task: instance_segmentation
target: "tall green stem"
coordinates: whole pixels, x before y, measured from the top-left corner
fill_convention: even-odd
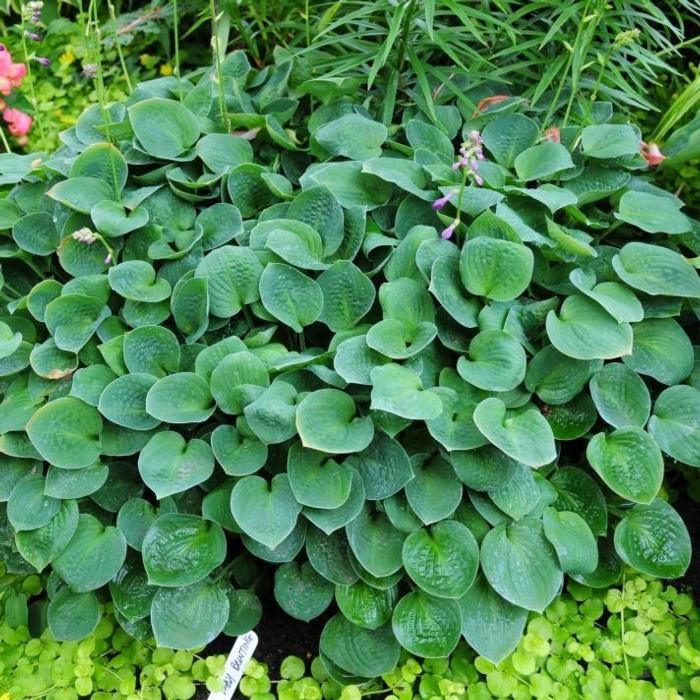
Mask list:
[[[42,142],[45,137],[41,112],[39,108],[35,90],[34,77],[31,66],[32,57],[29,52],[26,37],[25,22],[23,18],[20,26],[21,32],[21,38],[27,72],[26,76],[28,81],[31,100],[34,111],[34,119],[37,124]]]
[[[133,87],[128,69],[119,39],[119,34],[117,24],[117,18],[114,6],[111,0],[108,0],[108,7],[114,30],[114,38],[115,46],[125,80],[128,86],[129,92],[133,92]]]
[[[228,132],[232,130],[227,110],[221,64],[220,50],[218,34],[218,17],[215,0],[210,0],[210,4],[212,17],[212,36],[211,41],[215,65],[220,114],[221,118],[225,124]]]

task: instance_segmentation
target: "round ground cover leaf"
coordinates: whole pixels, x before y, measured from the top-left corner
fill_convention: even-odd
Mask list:
[[[113,199],[115,195],[114,191],[107,182],[98,178],[80,176],[58,181],[46,194],[67,207],[74,210],[85,214],[89,214],[93,206],[99,202]]]
[[[27,425],[26,430],[32,444],[45,460],[57,467],[68,469],[78,469],[92,465],[100,455],[101,449],[100,438],[103,425],[101,416],[95,408],[76,398],[70,397],[62,397],[49,402],[36,411]]]
[[[294,529],[302,507],[294,497],[286,474],[277,474],[269,483],[260,476],[246,476],[235,484],[231,496],[231,510],[234,518],[244,532],[257,541],[272,549],[281,543]]]
[[[108,200],[103,200],[92,207],[90,214],[97,230],[104,236],[111,238],[119,237],[144,226],[149,222],[149,212],[143,207],[138,207],[131,212],[127,213],[123,206],[116,202]]]
[[[240,590],[228,590],[228,598],[230,607],[228,620],[223,631],[228,636],[239,636],[245,634],[257,626],[262,617],[263,611],[262,605],[258,597],[251,591],[242,589]]]
[[[401,649],[388,623],[373,631],[353,624],[341,614],[337,614],[328,621],[322,632],[319,650],[333,662],[349,673],[364,677],[374,677],[393,672],[398,662]]]
[[[173,318],[178,329],[186,336],[185,341],[189,344],[195,342],[207,329],[209,318],[209,307],[208,278],[192,278],[183,281],[175,286],[170,304]]]
[[[155,494],[159,500],[171,495],[185,491],[207,480],[214,472],[214,455],[208,443],[196,438],[188,442],[178,433],[171,431],[160,431],[155,434],[141,451],[138,460],[138,468],[144,482]]]
[[[190,111],[179,102],[160,98],[152,98],[135,103],[128,108],[129,119],[135,135],[140,145],[146,153],[157,158],[170,159],[175,159],[180,156],[195,143],[200,133],[196,118]]]
[[[421,463],[415,460],[413,466],[414,478],[407,483],[405,489],[406,496],[412,509],[421,521],[427,525],[437,522],[448,517],[454,512],[461,500],[463,491],[461,483],[456,477],[450,463],[440,457],[436,457]]]
[[[123,347],[124,363],[130,373],[147,373],[159,379],[171,373],[177,372],[180,363],[181,353],[178,339],[172,331],[159,326],[142,326],[125,334]]]
[[[397,588],[393,587],[383,590],[373,587],[361,580],[348,585],[336,585],[335,590],[335,598],[338,606],[343,615],[354,624],[367,629],[377,629],[385,624],[390,620],[397,597]]]
[[[654,406],[654,412],[649,422],[649,431],[664,453],[684,464],[700,468],[700,390],[689,386],[676,386],[664,390],[658,397]]]
[[[76,592],[85,592],[98,589],[112,579],[121,568],[126,556],[127,545],[123,535],[116,527],[103,525],[95,516],[81,513],[75,533],[64,550],[53,562],[53,570]]]
[[[576,396],[584,387],[591,373],[591,363],[587,361],[577,360],[561,353],[551,345],[546,345],[534,355],[528,364],[525,379],[525,387],[530,391],[535,393],[544,403],[554,405],[565,404]]]
[[[697,271],[683,256],[669,248],[635,241],[626,244],[612,260],[613,268],[623,282],[650,295],[658,295],[695,298],[700,298],[700,278]]]
[[[474,412],[474,421],[477,427],[492,444],[515,460],[532,467],[542,466],[556,460],[556,448],[551,428],[542,414],[533,408],[508,416],[505,404],[498,398],[488,398],[478,404]]]
[[[355,403],[349,395],[336,389],[320,389],[307,395],[298,406],[296,416],[297,430],[304,446],[313,449],[336,454],[360,452],[366,448],[372,440],[374,433],[373,423],[370,417],[357,417]]]
[[[662,484],[664,471],[663,457],[659,448],[650,435],[640,428],[630,427],[618,429],[609,434],[599,433],[589,441],[586,451],[587,460],[603,480],[615,493],[630,501],[647,504],[654,500]]]
[[[426,426],[432,437],[436,440],[448,451],[457,450],[469,450],[489,443],[476,427],[473,421],[473,413],[476,403],[472,397],[461,395],[458,389],[454,390],[447,387],[439,387],[433,390],[438,393],[443,403],[443,411],[441,415],[434,419],[426,421]]]
[[[644,382],[638,374],[624,364],[616,363],[608,363],[590,379],[590,393],[600,417],[615,428],[632,427],[644,427],[649,417],[651,402],[649,392]]]
[[[309,562],[319,574],[332,583],[342,586],[348,586],[359,579],[351,565],[349,545],[344,532],[335,532],[328,535],[312,525],[308,531],[305,544],[306,552]]]
[[[12,356],[19,347],[22,342],[22,334],[19,332],[15,332],[11,327],[4,323],[0,323],[0,359],[3,359]]]
[[[650,376],[663,384],[670,386],[681,383],[692,371],[694,366],[694,355],[691,341],[680,325],[673,318],[651,318],[633,326],[634,337],[631,355],[622,358],[624,363],[637,373]]]
[[[353,553],[364,569],[374,576],[379,577],[386,577],[398,571],[402,565],[402,549],[406,534],[396,529],[382,511],[373,511],[370,507],[365,506],[357,517],[347,525],[346,530],[349,544]]]
[[[141,498],[133,498],[122,505],[117,516],[117,526],[124,536],[129,546],[138,551],[141,551],[144,536],[158,515],[158,509],[153,505],[147,501]]]
[[[55,225],[52,216],[46,212],[33,212],[17,220],[12,228],[12,236],[21,249],[33,255],[50,255],[54,253],[60,242],[60,234]]]
[[[629,323],[619,323],[594,301],[580,295],[574,295],[566,298],[560,309],[558,317],[555,311],[549,311],[546,320],[546,329],[548,337],[556,349],[565,355],[579,360],[611,359],[630,354],[632,350],[633,334]]]
[[[545,537],[541,521],[531,518],[525,518],[516,522],[497,526],[488,533],[482,542],[480,555],[481,565],[488,582],[497,593],[514,605],[541,613],[560,591],[564,579],[554,548]]]
[[[539,135],[539,128],[536,122],[522,114],[507,114],[498,116],[484,127],[482,135],[485,146],[499,164],[507,168],[511,168],[517,156],[535,143]]]
[[[562,144],[545,141],[521,152],[514,160],[514,168],[519,179],[527,181],[546,178],[568,168],[572,168],[574,164],[568,150]]]
[[[517,298],[529,285],[533,273],[534,257],[532,251],[523,244],[484,236],[479,236],[469,240],[462,249],[460,260],[460,271],[463,284],[471,294],[499,301],[509,301]]]
[[[469,645],[481,656],[496,664],[500,663],[515,650],[522,636],[529,611],[512,604],[495,592],[488,583],[483,575],[479,574],[470,589],[459,601],[462,615],[462,634]]]
[[[327,151],[332,155],[345,157],[351,160],[361,161],[381,155],[381,146],[388,137],[388,130],[384,124],[369,119],[357,113],[349,113],[322,126],[314,135],[315,140]]]
[[[199,423],[209,419],[216,407],[207,382],[200,375],[190,372],[181,372],[159,379],[148,392],[146,399],[146,411],[152,416],[160,421],[179,424],[188,423]]]
[[[322,313],[323,303],[323,294],[318,284],[312,279],[290,266],[279,263],[270,263],[265,268],[260,278],[259,288],[261,300],[266,310],[274,317],[300,334],[304,327],[316,321]]]
[[[57,347],[53,339],[50,338],[43,343],[34,347],[29,357],[31,367],[35,374],[46,379],[55,380],[70,376],[78,366],[78,358],[75,354],[63,351]]]
[[[598,564],[598,551],[595,537],[586,522],[577,514],[571,511],[559,511],[549,507],[544,509],[543,518],[543,526],[545,535],[555,548],[563,572],[570,574],[590,574],[595,570]]]
[[[102,300],[89,295],[67,293],[50,302],[46,307],[45,322],[48,330],[52,333],[54,341],[60,349],[70,352],[78,352],[82,349],[105,318],[109,316],[111,312],[104,304]]]
[[[313,508],[332,510],[341,506],[347,501],[351,491],[353,472],[345,463],[341,464],[332,459],[325,453],[304,448],[298,443],[294,443],[289,449],[288,453],[287,470],[290,485],[295,498],[301,505]]]
[[[251,248],[227,245],[214,250],[204,257],[195,270],[196,277],[207,278],[211,314],[221,318],[229,318],[239,312],[245,304],[251,304],[259,299],[259,281],[264,268]]]
[[[373,325],[369,330],[366,336],[367,345],[374,350],[392,359],[406,359],[415,355],[425,348],[435,337],[437,330],[434,324],[430,322],[423,322],[414,327],[410,327],[396,319],[387,318]]]
[[[267,446],[251,436],[244,435],[231,425],[220,425],[215,429],[210,438],[212,449],[217,460],[227,474],[233,476],[245,476],[257,472],[267,460],[268,451]]]
[[[303,222],[311,226],[320,234],[323,244],[323,258],[335,254],[341,244],[345,235],[344,228],[344,212],[338,201],[327,187],[317,185],[305,188],[295,196],[290,205],[286,215],[290,218]]]
[[[229,134],[211,133],[205,135],[197,141],[195,148],[197,155],[209,169],[216,173],[222,173],[234,165],[253,161],[253,152],[249,141],[241,137]]]
[[[365,495],[362,481],[358,473],[345,462],[342,466],[348,467],[352,473],[352,480],[349,495],[343,504],[334,509],[316,508],[305,506],[302,512],[307,519],[326,534],[330,534],[346,526],[358,516],[365,502]]]
[[[448,256],[439,256],[433,263],[431,270],[431,280],[429,289],[447,313],[462,326],[472,328],[477,326],[477,316],[479,309],[478,301],[467,293],[461,281],[459,260]]]
[[[46,495],[61,499],[80,498],[96,492],[102,487],[108,478],[109,472],[107,466],[97,462],[89,467],[77,470],[69,470],[53,467],[49,468],[46,478],[45,491]]]
[[[229,613],[229,602],[225,593],[215,584],[209,581],[201,581],[189,586],[174,588],[160,588],[155,595],[151,608],[151,625],[158,646],[173,649],[192,649],[205,646],[220,634],[227,622]]]
[[[449,656],[456,647],[461,635],[462,621],[459,603],[455,600],[434,597],[422,591],[418,591],[405,595],[397,604],[392,615],[392,629],[401,646],[414,655],[426,658],[440,658]]]
[[[220,410],[232,415],[243,413],[245,407],[259,397],[269,385],[269,377],[267,369],[261,360],[251,352],[242,351],[229,354],[220,361],[212,373],[211,378],[211,392]]]
[[[141,260],[130,260],[111,267],[108,274],[110,286],[114,292],[126,299],[139,302],[155,303],[167,299],[171,293],[170,283],[165,279],[156,279],[156,273],[153,267],[148,262]]]
[[[15,532],[30,531],[46,526],[57,514],[61,506],[61,501],[44,494],[45,478],[40,474],[34,474],[30,473],[18,480],[9,495],[7,506],[7,519]]]
[[[585,127],[581,133],[581,144],[584,155],[594,158],[617,158],[627,155],[633,155],[638,153],[641,145],[639,133],[635,128],[627,124],[600,124]]]
[[[119,377],[109,384],[102,393],[99,400],[98,409],[103,416],[113,423],[136,430],[149,430],[157,426],[161,422],[146,412],[146,397],[150,389],[158,380],[150,374],[134,373]]]
[[[580,515],[587,523],[595,535],[604,535],[607,530],[607,508],[605,498],[595,480],[586,472],[576,467],[564,467],[556,471],[550,479],[550,484],[556,489],[558,497],[553,506],[558,510],[571,511]]]
[[[281,565],[275,572],[274,581],[274,593],[275,599],[280,606],[287,614],[296,619],[308,622],[316,618],[326,610],[333,600],[334,588],[332,584],[317,573],[308,562],[299,563],[294,560]]]
[[[524,379],[526,368],[526,360],[525,351],[518,341],[506,332],[498,330],[485,330],[473,337],[470,343],[468,356],[460,357],[457,364],[457,370],[461,377],[470,384],[479,388],[490,391],[509,391],[519,385]]]
[[[143,561],[150,585],[174,587],[190,585],[203,579],[225,560],[226,552],[226,539],[223,531],[218,524],[194,515],[175,513],[166,513],[159,516],[147,531],[142,544]]]
[[[616,218],[649,233],[681,234],[691,230],[691,221],[679,208],[670,197],[655,195],[648,192],[629,190],[622,195],[619,204],[619,211],[614,214]]]
[[[373,369],[370,374],[372,384],[371,399],[371,408],[381,410],[405,418],[415,420],[429,420],[438,417],[443,411],[442,401],[436,393],[422,389],[422,381],[420,377],[409,369],[393,362]]]
[[[650,504],[637,505],[629,511],[616,527],[614,538],[615,549],[624,562],[644,574],[654,577],[670,579],[682,576],[688,568],[691,558],[691,541],[685,525],[675,509],[663,500],[657,499]]]
[[[593,401],[587,393],[583,392],[566,404],[549,407],[545,415],[546,419],[552,430],[555,439],[561,441],[574,440],[588,433],[596,422],[598,417]]]
[[[580,269],[576,269],[569,274],[570,280],[579,291],[599,304],[620,323],[627,322],[640,322],[644,316],[644,311],[641,303],[632,291],[627,287],[617,282],[606,281],[596,284],[596,277],[593,272]]]
[[[503,486],[513,479],[519,467],[519,463],[491,444],[474,449],[452,452],[450,456],[453,467],[459,479],[471,489],[479,491],[486,491],[498,488]]]
[[[534,511],[542,498],[542,494],[535,480],[534,470],[527,466],[518,463],[512,478],[502,485],[488,491],[488,496],[499,509],[515,520],[518,520]]]
[[[413,473],[408,455],[400,443],[382,432],[376,432],[372,441],[368,447],[360,453],[352,455],[345,461],[346,465],[354,468],[359,474],[364,485],[365,497],[369,500],[382,500],[401,490],[413,477]]]
[[[100,619],[100,607],[96,595],[92,592],[76,593],[66,586],[57,591],[50,601],[47,610],[47,620],[49,628],[55,640],[63,642],[83,640],[89,636],[95,629]]]
[[[125,618],[133,622],[146,618],[150,613],[151,604],[157,588],[148,584],[148,579],[140,558],[132,553],[127,558],[123,566],[109,585],[109,589],[114,605]]]
[[[79,513],[77,505],[74,500],[61,501],[59,512],[43,527],[29,531],[16,532],[15,541],[18,551],[39,573],[58,556],[67,545],[77,528]]]
[[[317,283],[321,289],[323,297],[323,306],[319,320],[327,325],[333,332],[352,329],[372,307],[376,293],[375,288],[370,279],[348,260],[339,260],[334,263],[317,278]]]
[[[453,520],[445,520],[427,528],[422,528],[409,534],[404,543],[402,553],[403,565],[410,578],[423,590],[431,595],[443,598],[461,598],[471,586],[478,570],[479,552],[477,542],[469,529],[463,524]]]
[[[334,360],[334,369],[346,382],[355,384],[372,385],[370,373],[374,367],[391,362],[388,358],[368,347],[365,335],[350,337],[338,345]]]
[[[286,382],[280,380],[274,382],[264,390],[257,399],[245,407],[244,412],[248,426],[264,444],[277,444],[285,441],[296,435],[296,412],[298,392],[295,387]]]

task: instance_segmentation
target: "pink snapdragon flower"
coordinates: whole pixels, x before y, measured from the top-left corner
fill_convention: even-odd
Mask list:
[[[14,108],[5,108],[2,113],[2,117],[8,125],[8,130],[13,136],[21,138],[26,136],[31,129],[33,122],[32,117],[18,109]]]
[[[26,64],[18,63],[13,62],[11,54],[3,44],[0,44],[0,94],[9,95],[14,88],[18,88],[27,72]]]

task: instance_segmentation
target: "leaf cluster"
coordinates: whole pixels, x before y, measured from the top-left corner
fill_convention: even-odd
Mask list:
[[[696,223],[683,212],[681,200],[651,183],[640,150],[640,133],[600,101],[551,141],[518,99],[501,102],[478,114],[445,104],[432,116],[415,105],[388,127],[348,94],[344,82],[309,80],[290,55],[258,72],[236,51],[212,73],[142,82],[128,103],[87,109],[50,158],[0,156],[3,300],[0,322],[0,555],[12,572],[50,571],[48,625],[57,639],[83,639],[99,625],[101,600],[111,598],[117,620],[129,634],[172,648],[200,647],[221,633],[240,635],[260,621],[259,592],[271,564],[276,601],[290,616],[309,621],[336,604],[319,646],[331,673],[349,682],[392,672],[403,650],[427,658],[448,656],[463,635],[475,647],[512,629],[505,655],[516,645],[529,611],[541,612],[557,597],[566,576],[600,589],[617,582],[624,563],[648,575],[677,578],[691,562],[689,533],[661,490],[667,460],[700,467],[700,390],[693,341],[700,288]],[[477,166],[484,185],[470,184],[453,166],[456,146],[479,129],[487,158]],[[452,199],[440,212],[430,205],[441,194]],[[451,221],[452,241],[437,232]]]

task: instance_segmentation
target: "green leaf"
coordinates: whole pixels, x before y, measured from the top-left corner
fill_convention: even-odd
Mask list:
[[[180,372],[159,379],[148,392],[146,399],[146,411],[152,416],[163,422],[182,424],[187,423],[198,423],[207,420],[215,410],[214,400],[210,392],[208,383],[197,374],[190,372]]]
[[[635,505],[616,526],[614,538],[615,549],[625,563],[644,574],[667,579],[681,577],[687,570],[691,560],[691,540],[685,525],[675,509],[663,500],[656,499],[650,504]]]
[[[533,467],[542,466],[556,460],[556,450],[551,428],[540,412],[533,408],[508,416],[504,402],[496,398],[488,398],[481,402],[474,411],[474,421],[477,427],[491,443],[515,460]]]
[[[50,467],[46,477],[45,494],[60,499],[79,498],[93,494],[102,487],[108,478],[109,472],[105,465],[97,463],[83,469],[71,470]]]
[[[211,392],[219,409],[228,414],[235,415],[243,413],[246,406],[262,395],[265,388],[269,386],[269,377],[267,369],[261,360],[251,352],[243,351],[229,354],[218,363],[211,376]]]
[[[682,463],[700,468],[700,390],[689,386],[674,386],[663,391],[658,397],[655,403],[653,415],[649,422],[649,431],[663,452]]]
[[[78,469],[92,465],[97,459],[101,452],[100,438],[102,430],[102,420],[97,410],[77,398],[63,397],[44,405],[35,412],[26,429],[32,444],[45,460],[57,467],[68,469]]]
[[[373,209],[386,204],[392,191],[391,185],[374,176],[363,171],[363,165],[360,161],[344,162],[321,164],[310,172],[305,173],[302,179],[302,186],[306,189],[305,179],[308,178],[309,185],[321,185],[327,187],[341,206],[347,208],[358,206]]]
[[[108,183],[101,179],[93,177],[72,177],[68,179],[58,181],[46,194],[53,199],[67,207],[84,214],[89,214],[94,206],[102,201],[115,199],[115,193]],[[86,247],[86,243],[78,242],[79,246]],[[94,247],[98,249],[99,245]]]
[[[613,268],[623,282],[650,295],[658,295],[693,298],[700,298],[700,277],[691,264],[680,254],[668,248],[634,241],[626,244],[612,260]]]
[[[57,591],[50,601],[47,610],[47,620],[49,628],[55,640],[62,642],[80,641],[90,636],[97,626],[100,619],[100,607],[96,595],[92,592],[77,593],[65,586]]]
[[[360,513],[346,528],[348,542],[353,553],[364,569],[374,576],[379,577],[390,576],[401,569],[402,563],[402,548],[406,535],[395,528],[384,513],[378,510],[373,512],[366,504]]]
[[[392,615],[392,629],[401,646],[411,654],[428,658],[440,658],[449,656],[456,647],[461,635],[462,621],[459,603],[455,600],[434,597],[422,591],[418,591],[405,595],[397,604]]]
[[[628,155],[634,155],[639,153],[641,142],[638,130],[628,124],[599,124],[585,127],[581,133],[581,144],[584,155],[594,158],[608,159],[617,158]]]
[[[94,297],[81,294],[73,294],[67,293],[52,301],[46,306],[45,321],[47,328],[52,335],[57,346],[64,351],[77,353],[83,348],[100,325],[111,313],[101,300]]]
[[[643,319],[644,313],[642,305],[632,291],[625,286],[615,282],[604,282],[597,284],[595,274],[590,271],[579,269],[571,271],[569,276],[572,283],[582,293],[602,306],[618,323],[631,322],[638,322]]]
[[[144,207],[138,207],[128,214],[121,204],[108,200],[102,200],[93,206],[90,213],[92,219],[98,232],[104,236],[110,238],[120,237],[145,226],[149,220],[149,213]]]
[[[260,621],[263,613],[262,605],[259,599],[252,591],[246,590],[228,590],[229,610],[229,617],[223,632],[228,636],[237,636],[245,634],[255,628]]]
[[[371,630],[380,628],[390,620],[397,597],[397,588],[393,587],[383,590],[375,588],[362,581],[357,581],[347,585],[335,585],[335,599],[339,609],[347,619],[355,625]]]
[[[401,649],[388,623],[374,630],[366,629],[353,624],[341,614],[337,614],[327,622],[322,632],[320,642],[320,651],[333,662],[349,673],[364,677],[375,677],[392,672],[398,663]]]
[[[528,181],[548,178],[562,171],[574,167],[569,151],[561,144],[545,141],[520,152],[513,163],[518,179]]]
[[[662,484],[664,471],[664,464],[661,452],[651,436],[640,428],[630,427],[616,430],[609,434],[599,433],[589,441],[586,451],[587,460],[607,485],[616,493],[625,499],[638,503],[649,503],[654,500]]]
[[[572,295],[565,299],[557,315],[555,311],[549,311],[546,320],[546,329],[548,337],[556,349],[565,355],[579,360],[611,359],[630,354],[632,350],[632,327],[627,323],[619,323],[595,302],[581,295]]]
[[[205,646],[219,635],[227,623],[229,612],[229,602],[227,596],[215,583],[205,580],[186,587],[170,588],[159,588],[155,596],[151,608],[151,626],[158,646],[173,649],[194,649]]]
[[[278,380],[265,389],[256,400],[246,406],[244,412],[248,426],[257,437],[265,444],[277,444],[285,441],[296,435],[296,424],[295,420],[298,394],[296,388],[286,382]]]
[[[42,571],[64,550],[77,528],[79,513],[77,505],[73,499],[60,502],[60,508],[54,517],[44,526],[34,530],[16,532],[15,539],[17,549],[24,559],[30,563],[38,572]],[[26,506],[32,507],[33,503]]]
[[[489,491],[506,485],[515,475],[520,466],[518,462],[507,455],[499,449],[490,444],[474,449],[454,452],[450,455],[454,469],[459,479],[471,489],[479,491]]]
[[[66,547],[53,563],[53,569],[75,592],[82,593],[100,588],[113,578],[122,566],[125,559],[127,546],[123,535],[117,528],[103,525],[97,518],[88,514],[80,514],[76,530]]]
[[[543,518],[543,526],[545,535],[555,548],[563,572],[570,574],[590,574],[595,570],[598,564],[598,551],[595,537],[585,520],[575,512],[567,511],[560,511],[550,507],[544,509]]]
[[[110,268],[108,274],[110,286],[116,293],[126,299],[143,302],[154,303],[168,298],[171,293],[171,287],[166,279],[156,279],[156,273],[154,269],[149,263],[142,260],[130,260]]]
[[[401,158],[378,157],[365,161],[362,165],[362,172],[371,174],[386,182],[393,183],[401,189],[423,200],[430,200],[434,198],[434,192],[424,189],[429,185],[423,167],[413,161]]]
[[[124,536],[128,545],[137,551],[141,551],[144,536],[158,515],[158,510],[155,506],[141,498],[134,498],[124,503],[119,510],[117,517],[117,526]]]
[[[226,552],[226,541],[224,533],[219,525],[194,515],[175,513],[166,513],[156,518],[146,533],[142,544],[143,560],[149,584],[153,585],[173,587],[186,586],[202,580],[225,560]]]
[[[521,243],[481,236],[469,240],[462,249],[460,260],[460,274],[465,287],[471,294],[499,301],[507,301],[517,298],[529,285],[533,273],[534,257],[532,251]]]
[[[7,505],[7,518],[15,532],[36,530],[45,526],[57,515],[61,506],[61,501],[44,494],[45,479],[41,474],[29,473],[18,480],[10,492]]]
[[[649,233],[681,234],[689,232],[692,228],[690,219],[684,214],[680,210],[671,198],[652,194],[648,192],[629,190],[622,195],[619,204],[619,211],[615,213],[615,218],[635,226]]]
[[[357,417],[355,403],[349,395],[336,389],[321,389],[308,394],[298,406],[296,416],[297,430],[304,446],[313,449],[335,454],[361,452],[371,443],[374,433],[374,427],[370,417]]]
[[[318,574],[308,562],[300,563],[293,561],[281,565],[275,572],[274,581],[274,593],[275,599],[280,606],[287,614],[296,619],[309,622],[322,614],[332,602],[334,591],[333,585]]]
[[[189,344],[193,343],[201,337],[207,329],[209,318],[210,299],[208,289],[208,278],[191,278],[176,285],[171,298],[170,308],[177,328],[186,336],[185,340]]]
[[[305,326],[309,325],[320,317],[323,307],[324,299],[322,290],[315,281],[290,266],[278,263],[270,263],[265,268],[260,279],[260,296],[265,309],[274,317],[300,334]]]
[[[462,615],[462,634],[469,645],[481,656],[497,665],[515,650],[522,636],[528,616],[527,610],[512,604],[495,592],[488,583],[483,575],[479,574],[470,589],[459,601]]]
[[[497,116],[484,127],[482,135],[485,146],[499,164],[507,168],[512,167],[518,155],[532,146],[536,141],[539,134],[539,128],[533,120],[521,114],[508,114]]]
[[[115,577],[109,584],[110,593],[115,608],[127,619],[133,622],[145,619],[150,613],[151,604],[157,590],[155,586],[149,585],[147,575],[142,564],[140,557],[130,554],[122,567]]]
[[[616,363],[608,363],[590,379],[590,392],[597,411],[604,420],[615,428],[634,427],[644,427],[649,417],[651,402],[649,392],[643,380],[631,369],[624,364]]]
[[[381,147],[388,136],[388,130],[383,124],[369,119],[357,113],[350,113],[325,124],[314,134],[315,140],[327,151],[332,155],[360,161],[381,155]]]
[[[512,390],[522,382],[525,376],[526,366],[526,358],[524,349],[513,337],[504,331],[496,330],[485,330],[473,337],[470,343],[468,356],[462,356],[458,359],[457,370],[462,378],[470,384],[484,390],[500,392]]]
[[[223,173],[233,165],[237,165],[253,161],[253,150],[248,140],[238,136],[222,133],[208,133],[198,140],[195,146],[195,151],[197,155],[209,169],[218,174]]]
[[[115,424],[136,430],[148,430],[157,426],[160,421],[146,413],[146,397],[150,389],[158,380],[150,374],[135,373],[118,377],[105,388],[100,397],[98,408],[104,417]]]
[[[349,495],[343,504],[334,509],[322,508],[314,508],[307,506],[303,508],[303,515],[312,523],[326,534],[331,534],[351,523],[359,514],[365,502],[365,496],[363,484],[359,474],[351,468],[352,478]],[[345,462],[342,466],[350,467]]]
[[[33,255],[52,255],[56,250],[60,242],[60,234],[54,223],[52,216],[46,212],[33,212],[22,217],[15,222],[12,228],[12,236],[21,249]]]
[[[178,102],[160,98],[150,98],[131,105],[128,109],[129,119],[135,135],[144,151],[150,155],[165,159],[175,159],[180,156],[196,142],[200,132],[196,118],[188,109]]]
[[[522,464],[518,464],[511,478],[503,484],[489,490],[488,495],[496,506],[502,511],[515,520],[518,520],[534,511],[539,503],[542,496],[534,477],[534,470]]]
[[[211,445],[216,459],[222,467],[226,474],[234,476],[243,476],[254,473],[260,469],[267,460],[268,451],[266,446],[251,435],[243,434],[232,425],[219,425],[211,435]]]
[[[340,507],[347,501],[350,495],[353,476],[352,470],[345,465],[337,462],[324,453],[304,448],[298,443],[294,443],[289,449],[288,455],[287,468],[289,483],[295,498],[301,505],[313,508],[332,510]]]
[[[372,385],[371,398],[371,408],[386,411],[395,415],[414,420],[429,420],[437,417],[443,412],[443,405],[438,395],[430,390],[423,390],[421,377],[405,367],[394,363],[390,363],[383,366],[375,367],[370,373]]]
[[[678,384],[690,375],[694,366],[694,356],[691,342],[681,326],[673,318],[651,318],[633,326],[633,340],[632,353],[622,358],[624,363],[638,374],[647,375],[668,386]]]
[[[352,263],[345,260],[339,260],[334,263],[318,277],[317,282],[321,290],[323,298],[323,306],[319,320],[324,323],[334,332],[351,329],[368,313],[374,302],[376,293],[373,283]]]
[[[497,526],[486,535],[481,545],[481,565],[488,582],[497,593],[514,605],[541,613],[560,591],[563,578],[555,550],[544,535],[542,523],[534,518],[525,518],[517,522]]]
[[[473,421],[473,413],[476,406],[476,400],[469,396],[461,394],[458,389],[453,389],[446,387],[438,387],[433,390],[439,395],[443,404],[443,413],[436,418],[426,421],[426,426],[431,435],[447,450],[468,450],[482,446],[488,442],[477,428]]]
[[[187,442],[180,434],[170,431],[160,431],[153,436],[139,454],[138,463],[139,471],[144,482],[155,494],[159,500],[171,495],[183,492],[207,480],[214,472],[214,456],[210,447],[205,441],[196,438]]]
[[[85,148],[71,163],[69,177],[94,177],[105,181],[116,191],[121,191],[126,184],[128,173],[128,168],[125,158],[117,148],[111,143],[96,143]]]
[[[302,507],[296,500],[292,491],[286,474],[277,474],[269,483],[260,476],[247,476],[236,483],[231,495],[231,510],[234,518],[244,532],[257,541],[270,548],[275,548],[293,531]]]
[[[348,586],[359,579],[351,565],[349,545],[344,532],[335,532],[330,535],[311,525],[306,538],[306,553],[310,563],[319,574],[332,583],[342,586]]]
[[[467,293],[461,281],[459,261],[453,257],[441,256],[434,261],[431,270],[431,280],[429,289],[446,312],[460,325],[469,328],[477,327],[477,316],[479,309],[479,303]]]
[[[179,343],[176,334],[164,327],[147,325],[133,330],[125,334],[123,347],[124,363],[130,373],[145,373],[157,378],[161,378],[171,373],[177,372],[180,364],[181,355]]]
[[[286,215],[290,218],[308,224],[320,234],[323,245],[323,258],[334,254],[339,249],[345,236],[344,225],[344,212],[334,195],[327,187],[316,185],[304,189],[296,195],[290,204]]]
[[[557,510],[570,511],[575,512],[583,518],[595,535],[604,535],[607,531],[607,508],[605,498],[595,480],[586,472],[576,467],[566,467],[556,470],[550,479],[550,484],[556,489],[558,496],[553,505]]]
[[[406,496],[413,511],[424,524],[428,525],[450,517],[462,499],[462,486],[455,474],[449,462],[442,458],[437,456],[420,464],[420,456],[413,462],[414,478],[407,483],[405,487]]]
[[[441,598],[461,598],[468,590],[474,581],[478,569],[479,551],[477,543],[469,529],[458,521],[446,520],[427,528],[422,528],[409,534],[404,543],[402,553],[403,564],[409,577],[425,592]]]

